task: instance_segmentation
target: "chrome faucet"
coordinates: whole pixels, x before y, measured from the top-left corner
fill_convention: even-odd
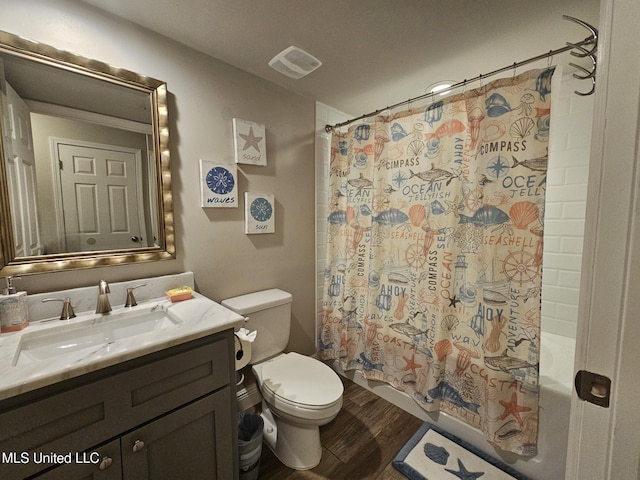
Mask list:
[[[110,293],[110,290],[108,282],[104,280],[100,280],[98,287],[99,287],[99,292],[98,296],[96,309],[95,313],[102,314],[109,313],[112,309],[110,303],[108,294]]]

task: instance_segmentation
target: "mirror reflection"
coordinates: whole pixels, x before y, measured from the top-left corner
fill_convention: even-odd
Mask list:
[[[168,161],[168,140],[165,96],[166,88],[162,82],[80,57],[0,32],[0,99],[4,180],[3,196],[8,200],[10,215],[2,216],[2,223],[11,218],[11,224],[2,225],[4,264],[17,265],[22,262],[33,263],[51,256],[72,261],[93,254],[105,257],[99,264],[109,264],[108,258],[116,255],[118,263],[166,258],[173,253],[172,241],[166,238],[167,228],[172,226]],[[68,268],[85,268],[85,264],[71,261]],[[141,252],[162,253],[158,256],[134,256]]]

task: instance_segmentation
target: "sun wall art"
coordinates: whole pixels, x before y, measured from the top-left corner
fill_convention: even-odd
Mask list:
[[[204,160],[200,160],[201,207],[205,208],[216,207],[238,207],[237,179],[237,166],[234,164],[229,164]]]
[[[245,192],[245,234],[275,233],[275,207],[273,194],[262,194]]]
[[[233,130],[235,161],[236,163],[262,166],[266,166],[267,161],[266,152],[266,136],[265,125],[236,118],[233,118]]]

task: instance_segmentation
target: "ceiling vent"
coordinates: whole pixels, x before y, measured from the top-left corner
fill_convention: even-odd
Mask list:
[[[322,62],[310,54],[299,48],[294,46],[290,46],[275,56],[269,61],[268,65],[275,70],[284,75],[291,78],[296,79],[302,78],[315,70],[322,65]]]

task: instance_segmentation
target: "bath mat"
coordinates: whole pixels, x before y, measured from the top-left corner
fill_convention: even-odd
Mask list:
[[[437,480],[445,478],[468,480],[531,480],[507,465],[477,450],[472,446],[458,438],[433,426],[426,422],[412,437],[398,453],[393,461],[393,466],[411,480]]]

